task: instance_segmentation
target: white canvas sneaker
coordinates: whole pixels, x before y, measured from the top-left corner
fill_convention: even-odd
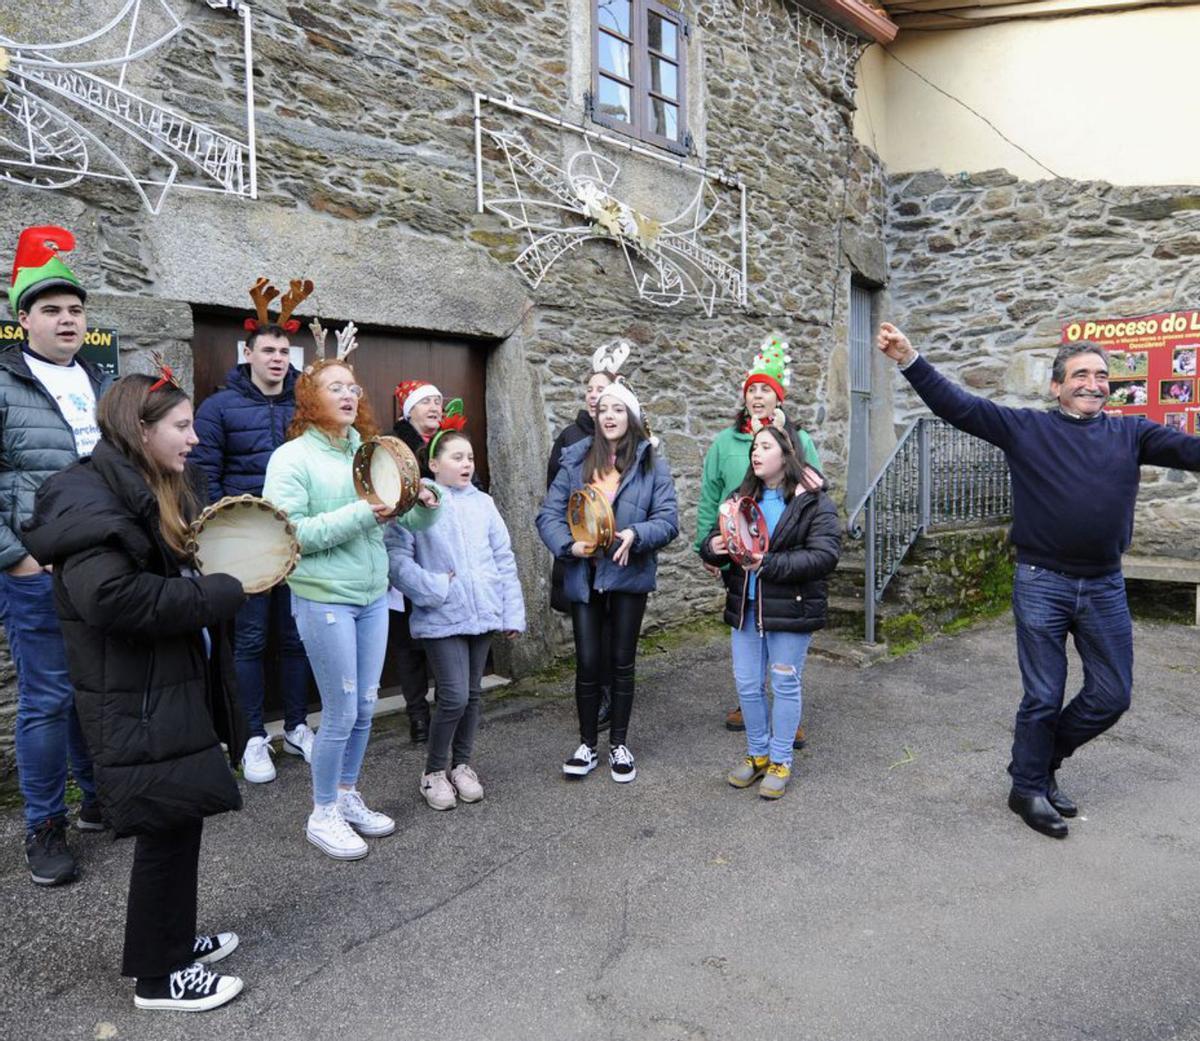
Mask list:
[[[246,747],[242,760],[243,777],[247,781],[253,783],[266,783],[274,781],[276,777],[276,771],[271,758],[273,753],[268,741],[264,736],[251,737]]]
[[[372,837],[379,837],[389,835],[395,831],[395,821],[385,814],[369,809],[357,789],[339,792],[337,807],[344,820],[361,835]]]
[[[449,810],[456,807],[457,803],[455,790],[448,779],[444,770],[440,770],[422,775],[420,783],[420,791],[430,808],[437,810]]]
[[[468,764],[460,764],[451,771],[450,779],[459,799],[466,803],[473,803],[482,800],[485,792],[475,772]]]
[[[569,759],[565,761],[562,768],[564,775],[569,778],[582,778],[595,769],[598,764],[598,756],[596,750],[583,742]]]
[[[338,802],[314,808],[308,819],[306,830],[306,836],[309,842],[316,846],[332,858],[342,860],[356,860],[366,856],[369,850],[367,844],[351,827],[339,810]]]
[[[311,763],[313,744],[316,735],[307,725],[302,723],[290,730],[284,730],[283,751],[288,754],[302,756],[306,763]]]

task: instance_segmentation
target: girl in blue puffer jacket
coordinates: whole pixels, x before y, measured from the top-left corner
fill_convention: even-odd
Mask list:
[[[436,711],[431,722],[427,758],[419,789],[431,808],[445,811],[462,802],[476,802],[483,798],[483,788],[470,763],[481,713],[481,684],[493,631],[512,639],[525,629],[525,610],[508,531],[491,497],[471,484],[475,468],[471,441],[461,430],[443,429],[429,441],[428,464],[441,500],[437,525],[424,531],[409,532],[395,525],[386,535],[391,583],[413,602],[410,624],[411,635],[422,642],[437,683]]]
[[[666,460],[657,457],[642,420],[641,406],[629,386],[618,380],[604,390],[597,405],[596,434],[564,449],[560,467],[536,520],[540,536],[552,553],[565,564],[564,591],[571,605],[576,654],[576,700],[582,744],[562,766],[566,778],[582,778],[597,766],[599,677],[612,676],[609,768],[614,781],[629,782],[636,777],[634,758],[626,742],[634,692],[636,648],[648,595],[656,586],[656,553],[679,535],[675,487]],[[596,547],[574,540],[566,519],[570,494],[588,483],[609,498],[615,519],[615,539],[605,551],[596,554]],[[611,657],[611,670],[602,669],[603,655]],[[607,623],[609,639],[601,639]]]

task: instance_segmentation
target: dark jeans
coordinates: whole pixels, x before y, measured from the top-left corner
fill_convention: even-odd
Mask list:
[[[470,762],[481,713],[482,680],[491,640],[490,634],[424,639],[425,652],[437,683],[437,701],[431,724],[425,772],[430,773]]]
[[[1074,577],[1026,564],[1018,564],[1014,581],[1013,601],[1019,662],[1024,693],[1016,718],[1011,766],[1014,791],[1022,795],[1046,795],[1050,773],[1076,749],[1112,726],[1130,705],[1133,661],[1132,626],[1121,572],[1093,578]],[[1077,694],[1063,710],[1067,671],[1066,638],[1070,633],[1083,665],[1083,683]]]
[[[267,736],[262,717],[265,688],[264,658],[270,630],[275,632],[280,657],[279,678],[284,710],[285,728],[290,730],[306,721],[309,672],[307,659],[292,616],[290,590],[286,584],[281,584],[267,592],[250,596],[238,611],[235,630],[235,662],[240,701],[248,727],[249,736]]]
[[[390,612],[393,638],[392,644],[393,654],[399,671],[401,689],[410,721],[429,721],[430,711],[428,702],[429,670],[422,642],[412,637],[410,627],[411,603],[406,600],[404,612]]]
[[[84,804],[95,804],[96,796],[91,763],[74,704],[74,690],[69,679],[64,642],[53,600],[52,576],[45,572],[19,578],[0,572],[4,595],[4,625],[17,678],[18,694],[14,737],[16,761],[27,834],[42,820],[66,817],[65,798],[69,759],[72,775],[81,790]]]
[[[576,657],[576,699],[581,741],[593,748],[598,744],[598,717],[601,686],[606,678],[611,680],[610,746],[625,744],[635,688],[635,663],[638,640],[648,595],[615,592],[601,593],[592,590],[589,603],[572,603],[572,617]]]
[[[198,863],[203,823],[197,823],[171,832],[137,835],[130,881],[122,969],[122,975],[129,977],[154,978],[164,976],[193,962],[193,952],[197,920]]]

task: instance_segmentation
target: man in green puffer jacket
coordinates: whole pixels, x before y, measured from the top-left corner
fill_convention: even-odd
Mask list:
[[[84,798],[76,824],[83,830],[103,830],[92,778],[91,763],[76,714],[61,631],[54,606],[51,575],[31,556],[21,540],[22,525],[32,516],[35,492],[47,478],[89,454],[99,439],[94,406],[109,382],[89,364],[76,358],[86,336],[85,289],[57,253],[74,248],[74,237],[66,229],[46,226],[25,229],[20,236],[9,303],[26,336],[24,345],[0,352],[0,585],[4,624],[18,678],[15,750],[26,825],[26,856],[33,883],[50,886],[70,882],[76,877],[76,863],[66,843],[66,802],[67,762]]]

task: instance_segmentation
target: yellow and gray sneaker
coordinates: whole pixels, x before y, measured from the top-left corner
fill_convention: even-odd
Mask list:
[[[748,788],[763,777],[768,767],[769,761],[768,756],[751,756],[747,755],[739,766],[727,774],[727,781],[729,785],[739,789]]]
[[[766,773],[759,787],[759,796],[768,799],[778,799],[785,793],[790,776],[790,766],[786,764],[771,762],[767,768]]]

